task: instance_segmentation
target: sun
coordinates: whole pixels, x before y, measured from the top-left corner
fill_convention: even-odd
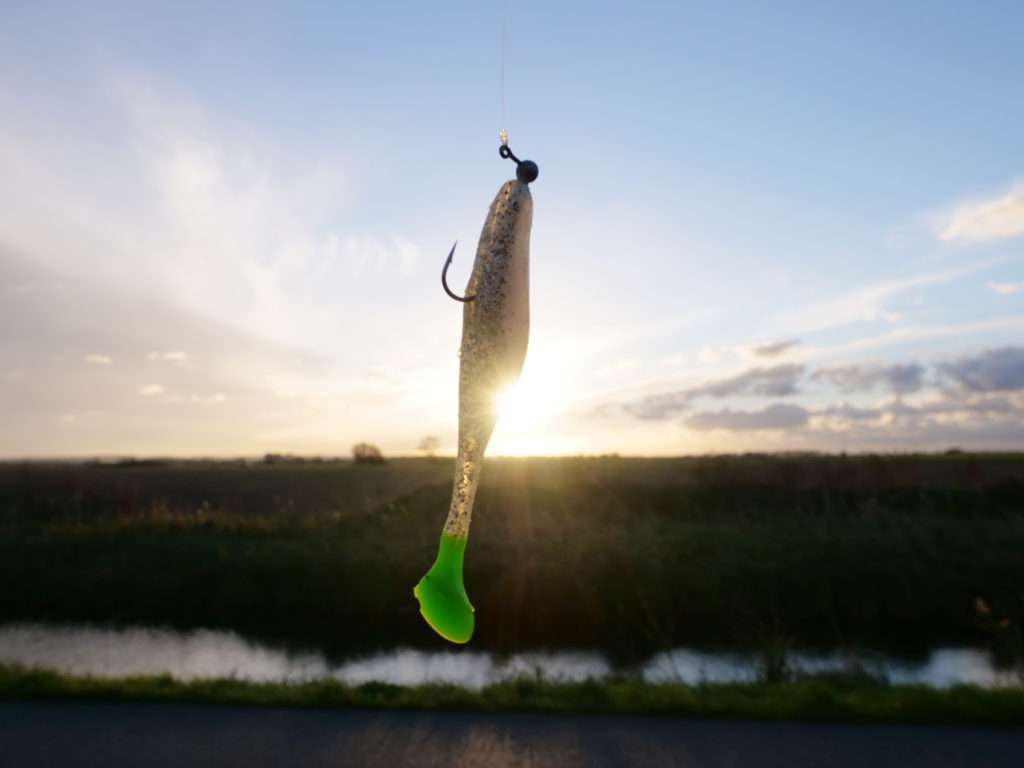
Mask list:
[[[545,393],[532,390],[521,381],[497,394],[496,401],[499,417],[499,422],[508,427],[514,427],[516,432],[536,426],[542,422],[550,409],[550,400]]]
[[[517,385],[513,385],[496,394],[495,399],[497,411],[500,419],[515,419],[520,415],[528,414],[529,409],[525,405],[524,400]]]
[[[518,383],[498,393],[495,402],[499,417],[492,444],[495,453],[505,455],[519,455],[536,454],[548,452],[548,423],[555,411],[557,391],[547,383],[537,382],[524,376]]]

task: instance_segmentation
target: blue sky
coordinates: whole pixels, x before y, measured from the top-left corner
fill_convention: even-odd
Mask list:
[[[358,440],[372,440],[391,453],[411,452],[426,434],[454,447],[460,310],[439,289],[437,273],[453,239],[461,239],[454,281],[464,280],[486,206],[512,167],[498,158],[501,27],[506,22],[505,121],[516,153],[539,161],[531,260],[532,326],[528,367],[493,442],[493,453],[675,453],[777,449],[891,450],[1021,446],[1024,424],[1024,173],[1021,157],[1024,10],[1017,3],[785,4],[660,3],[238,4],[36,4],[7,7],[0,35],[0,410],[5,420],[0,455],[343,453]]]

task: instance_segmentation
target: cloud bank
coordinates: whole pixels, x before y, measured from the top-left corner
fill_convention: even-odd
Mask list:
[[[850,365],[820,369],[814,372],[811,379],[827,382],[844,393],[866,392],[877,388],[897,394],[907,394],[919,391],[923,387],[925,370],[922,365],[915,363],[909,364],[879,365]]]
[[[986,351],[974,356],[964,357],[940,366],[940,370],[964,389],[973,392],[1015,391],[1024,389],[1024,348],[1008,347]]]
[[[789,404],[773,404],[762,409],[750,411],[739,411],[728,409],[700,412],[686,419],[685,424],[692,429],[699,430],[754,431],[759,430],[782,430],[800,427],[808,422],[809,412],[801,406]]]
[[[627,411],[642,419],[659,420],[666,418],[676,412],[688,409],[694,401],[703,398],[721,399],[740,396],[767,397],[785,397],[798,393],[798,382],[804,371],[804,366],[797,364],[784,364],[771,367],[757,367],[727,378],[711,381],[699,386],[646,397],[638,401],[626,404]]]
[[[989,241],[1017,237],[1024,234],[1024,183],[1016,183],[1005,193],[990,198],[962,202],[944,215],[940,236],[943,241],[968,243]]]
[[[622,405],[625,412],[638,419],[670,422],[677,414],[686,413],[679,423],[690,431],[731,433],[772,432],[790,436],[796,445],[834,443],[837,438],[844,444],[890,446],[943,441],[975,446],[1009,445],[1018,447],[1024,434],[1024,347],[1001,347],[930,364],[918,362],[886,364],[867,363],[809,369],[800,364],[751,369],[698,386],[645,397]],[[751,399],[810,398],[809,403],[775,402],[752,408],[697,409],[701,398],[722,399],[732,397]],[[829,389],[854,401],[827,402]]]

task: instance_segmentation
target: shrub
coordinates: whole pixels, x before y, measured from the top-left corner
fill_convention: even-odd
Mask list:
[[[353,458],[356,463],[361,464],[381,465],[386,463],[381,451],[377,446],[367,443],[360,443],[353,446]]]

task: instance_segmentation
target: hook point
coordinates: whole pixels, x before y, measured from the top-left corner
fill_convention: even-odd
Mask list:
[[[444,291],[454,300],[465,303],[473,301],[476,297],[472,296],[461,297],[454,293],[449,287],[447,281],[447,271],[452,262],[454,254],[458,241],[456,240],[451,249],[448,255],[443,268],[441,278]]]

